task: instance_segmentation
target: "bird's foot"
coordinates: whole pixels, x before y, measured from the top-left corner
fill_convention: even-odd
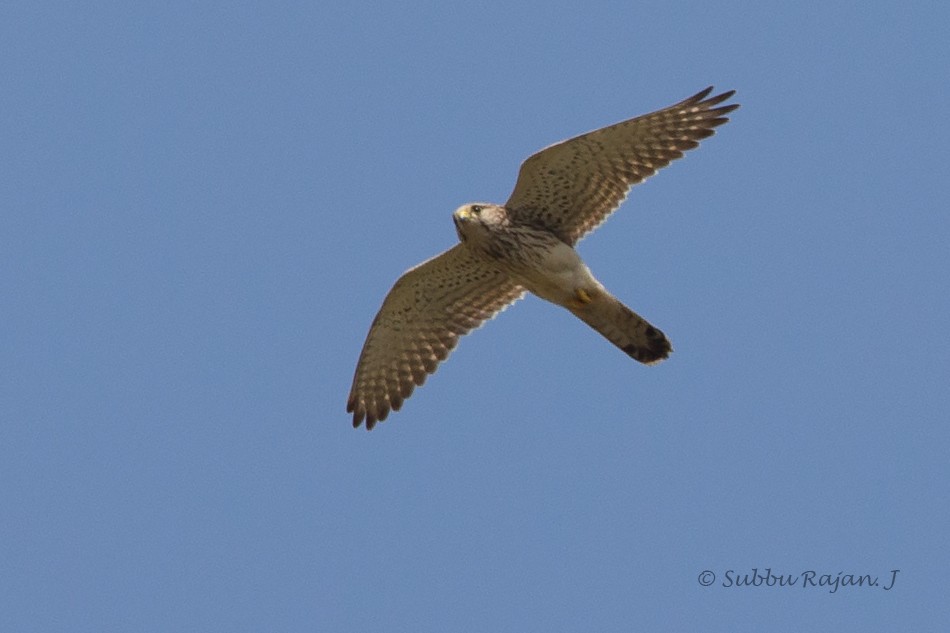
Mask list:
[[[591,292],[583,288],[577,288],[574,292],[574,297],[569,302],[569,306],[573,308],[580,308],[592,302],[594,297]]]

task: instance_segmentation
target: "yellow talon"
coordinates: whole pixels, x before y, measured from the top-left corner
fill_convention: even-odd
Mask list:
[[[585,289],[579,288],[575,290],[575,295],[574,299],[571,303],[573,307],[579,308],[592,302],[594,297]]]

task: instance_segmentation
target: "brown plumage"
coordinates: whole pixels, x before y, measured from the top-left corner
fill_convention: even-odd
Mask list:
[[[489,319],[528,291],[566,308],[636,360],[650,365],[667,357],[672,349],[664,334],[620,302],[595,279],[572,247],[584,236],[603,222],[623,201],[632,185],[639,183],[714,133],[714,128],[728,121],[725,115],[740,106],[720,105],[734,94],[734,90],[710,97],[711,87],[675,105],[555,144],[527,158],[521,167],[515,188],[505,205],[475,204],[461,206],[453,216],[461,243],[406,272],[390,290],[371,327],[358,362],[347,405],[355,427],[365,421],[368,429],[402,406],[404,400],[448,357],[460,337]]]

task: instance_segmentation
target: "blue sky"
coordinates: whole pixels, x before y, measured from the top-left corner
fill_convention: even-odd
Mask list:
[[[654,3],[402,3],[369,8],[350,3],[14,3],[0,8],[0,354],[0,629],[11,631],[329,631],[942,630],[948,620],[947,535],[950,519],[948,211],[950,8],[938,2]],[[506,200],[522,159],[549,143],[674,103],[709,85],[738,91],[739,109],[717,135],[646,183],[578,250],[607,288],[670,335],[676,352],[657,368],[638,365],[564,311],[529,297],[462,341],[452,359],[373,433],[352,429],[344,407],[356,359],[374,313],[400,272],[456,243],[450,213],[463,202]],[[805,572],[878,576],[879,587],[806,587]],[[766,570],[799,579],[795,587],[728,587],[727,577]],[[697,581],[704,570],[717,576],[709,588]]]

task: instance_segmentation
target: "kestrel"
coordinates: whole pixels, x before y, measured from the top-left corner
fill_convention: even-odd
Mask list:
[[[720,105],[736,92],[732,90],[709,98],[712,87],[667,108],[578,136],[541,150],[523,162],[513,193],[504,205],[477,203],[460,206],[452,216],[460,243],[403,274],[389,292],[373,322],[359,358],[347,404],[355,428],[365,421],[368,430],[387,417],[447,358],[459,338],[497,314],[528,291],[552,303],[564,307],[634,359],[649,366],[666,358],[673,349],[665,335],[614,297],[590,272],[574,248],[579,240],[603,222],[624,200],[630,188],[653,174],[715,132],[714,128],[727,122],[726,114],[738,108],[738,104]]]

